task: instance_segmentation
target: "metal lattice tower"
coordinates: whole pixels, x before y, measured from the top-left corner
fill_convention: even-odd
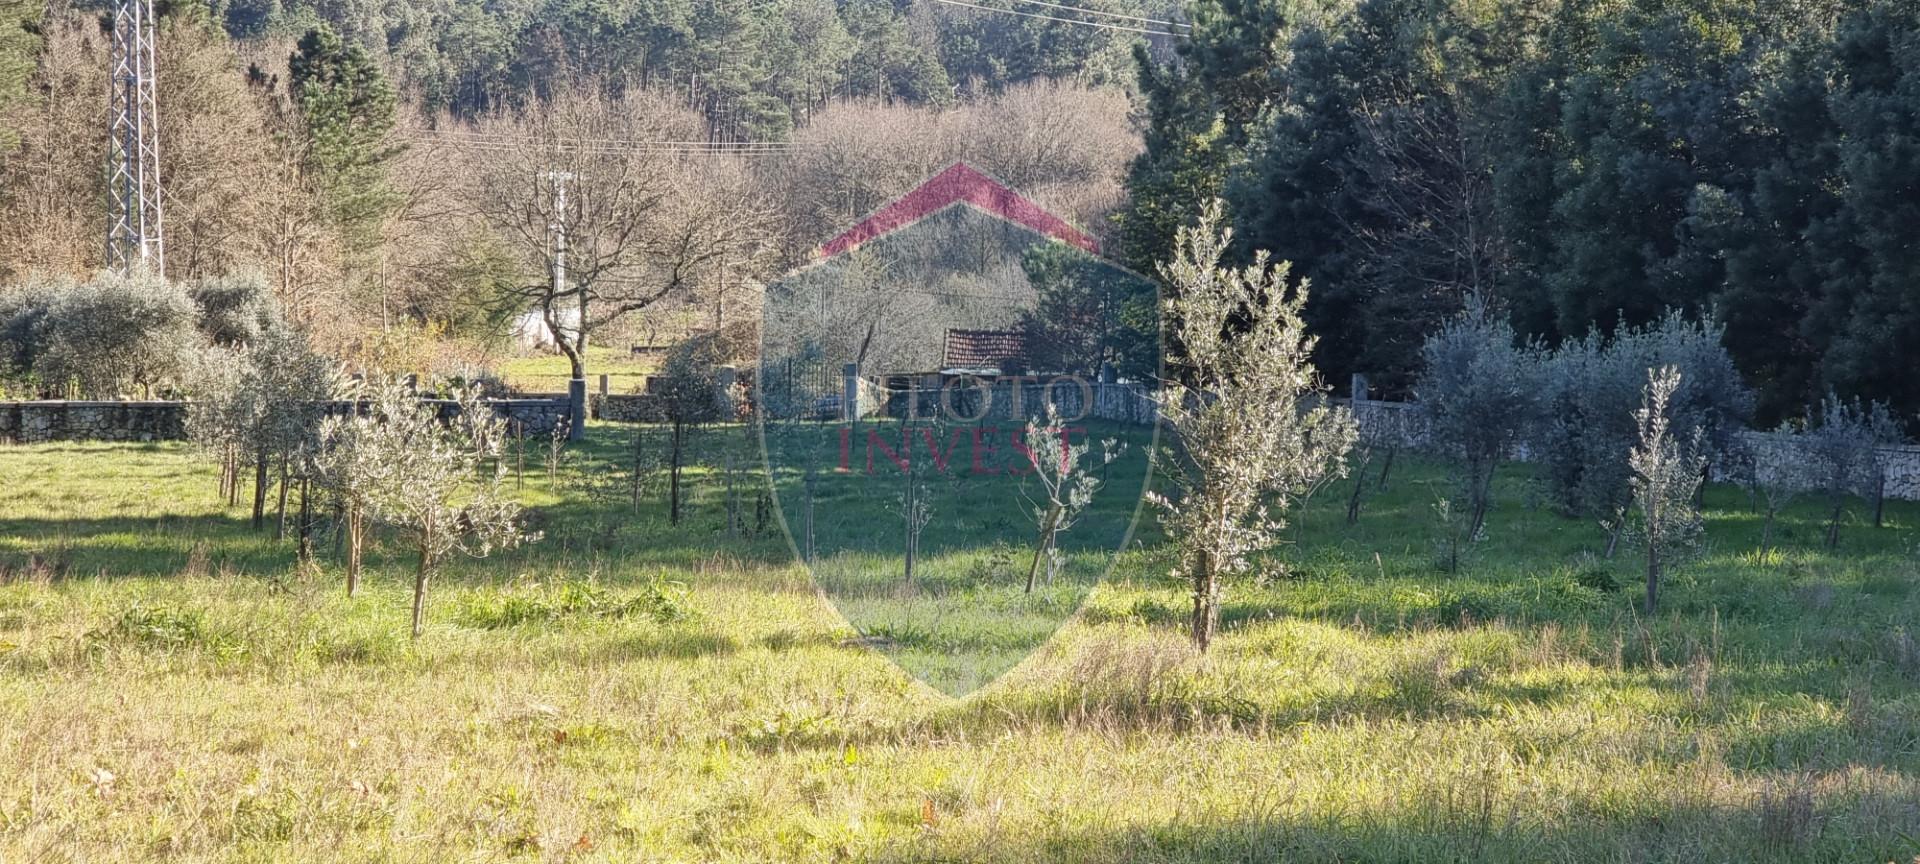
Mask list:
[[[157,116],[155,90],[155,20],[152,0],[118,0],[115,7],[111,54],[109,157],[111,174],[109,192],[111,203],[106,261],[108,267],[123,274],[140,263],[157,272],[164,272],[164,258]]]

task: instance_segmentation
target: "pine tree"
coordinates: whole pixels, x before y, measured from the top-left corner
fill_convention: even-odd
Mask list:
[[[376,241],[381,222],[397,201],[385,175],[386,164],[399,152],[387,140],[396,123],[395,93],[382,71],[361,46],[347,41],[325,24],[308,31],[299,41],[297,50],[289,59],[290,93],[302,122],[304,137],[303,168],[326,204],[327,211],[352,248],[366,249]]]

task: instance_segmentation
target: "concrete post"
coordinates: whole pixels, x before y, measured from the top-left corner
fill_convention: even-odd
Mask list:
[[[1367,375],[1360,373],[1353,373],[1350,380],[1350,395],[1353,400],[1358,401],[1369,399],[1370,387]]]
[[[842,405],[843,421],[856,422],[861,418],[859,367],[857,363],[847,363],[843,368],[843,384]]]
[[[568,440],[577,441],[583,439],[587,421],[587,381],[583,378],[571,378],[568,383],[569,417]]]
[[[717,368],[715,384],[715,402],[726,412],[730,413],[739,408],[732,402],[732,389],[737,379],[737,369],[730,365],[724,365]]]

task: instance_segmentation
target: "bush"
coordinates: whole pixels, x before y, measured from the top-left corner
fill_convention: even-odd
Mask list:
[[[46,344],[45,321],[56,297],[72,288],[71,284],[38,281],[16,286],[0,294],[0,382],[25,390],[33,389],[37,377],[35,373]]]
[[[140,271],[124,276],[103,273],[85,283],[45,295],[49,302],[37,330],[42,339],[34,370],[42,381],[58,384],[74,380],[84,393],[100,398],[138,390],[148,398],[161,386],[180,383],[202,343],[197,329],[198,309],[185,290],[154,274]]]
[[[1753,396],[1722,344],[1723,327],[1690,320],[1674,311],[1646,327],[1625,329],[1608,338],[1596,332],[1567,343],[1551,354],[1544,373],[1547,419],[1532,442],[1542,466],[1549,498],[1563,513],[1617,520],[1631,496],[1631,473],[1624,458],[1637,440],[1635,419],[1649,371],[1671,365],[1682,379],[1669,407],[1672,428],[1683,437],[1700,436],[1701,455],[1718,464],[1738,448],[1738,435],[1752,411]]]
[[[213,345],[228,347],[254,345],[268,332],[283,326],[278,304],[264,278],[256,274],[241,274],[202,279],[188,286],[187,293],[198,309],[196,325],[203,337]]]
[[[1837,548],[1841,522],[1848,499],[1855,494],[1867,499],[1876,496],[1884,467],[1879,447],[1906,443],[1906,439],[1887,405],[1881,402],[1846,401],[1829,392],[1805,431],[1796,436],[1801,444],[1800,451],[1806,458],[1804,470],[1825,497],[1829,510],[1826,540],[1828,548]]]
[[[1512,326],[1475,301],[1468,310],[1428,338],[1422,350],[1423,369],[1415,384],[1421,408],[1427,416],[1432,442],[1459,463],[1461,491],[1467,506],[1465,537],[1479,537],[1491,499],[1492,475],[1499,462],[1508,458],[1539,421],[1543,405],[1540,394],[1541,362],[1537,349],[1519,344]]]

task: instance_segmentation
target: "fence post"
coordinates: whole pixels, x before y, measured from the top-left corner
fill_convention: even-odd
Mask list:
[[[843,366],[843,389],[842,402],[843,420],[850,422],[857,422],[861,416],[859,376],[859,364],[849,363]]]

